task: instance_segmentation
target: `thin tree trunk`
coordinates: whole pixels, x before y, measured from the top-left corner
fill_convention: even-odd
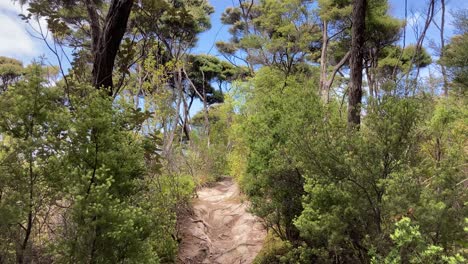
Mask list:
[[[239,0],[239,6],[242,13],[242,20],[243,18],[245,24],[244,29],[244,36],[246,36],[250,35],[249,29],[250,27],[249,16],[250,18],[250,10],[251,12],[253,5],[254,7],[254,0],[250,0],[248,4],[247,1],[241,0]],[[252,76],[254,75],[254,66],[251,61],[251,60],[248,59],[244,61],[246,62],[246,63]],[[249,56],[246,58],[251,58],[252,56],[251,52],[249,48],[248,49],[247,47],[246,52]]]
[[[360,123],[360,117],[362,93],[362,81],[363,59],[363,50],[365,39],[365,26],[366,0],[353,0],[352,31],[351,64],[350,62],[351,70],[351,78],[348,97],[348,125],[351,127],[359,127]]]
[[[101,35],[100,17],[98,13],[97,12],[97,7],[93,0],[86,0],[85,3],[87,11],[89,18],[90,27],[91,35],[91,48],[93,56],[95,56],[97,52],[99,40]]]
[[[209,114],[207,98],[205,87],[205,76],[203,71],[201,71],[203,78],[203,96],[202,101],[203,99],[204,114],[205,130],[205,134],[207,137],[207,145],[209,148],[210,144],[210,136],[209,138],[210,131]]]
[[[338,72],[348,61],[350,56],[350,52],[347,52],[339,62],[334,67],[330,77],[328,77],[327,70],[328,62],[328,58],[327,54],[328,50],[328,45],[331,38],[334,38],[328,36],[328,22],[323,20],[322,45],[320,63],[320,78],[319,95],[322,99],[323,102],[328,104],[330,100],[330,89]]]
[[[187,99],[183,94],[183,100],[184,112],[183,123],[183,127],[184,133],[187,139],[187,141],[190,141],[190,130],[189,121],[190,123],[189,116],[189,106],[188,104]]]
[[[442,8],[441,12],[441,17],[440,34],[441,46],[440,57],[443,58],[445,49],[444,27],[445,25],[445,0],[441,0],[441,8]],[[440,65],[443,78],[443,91],[445,96],[448,96],[448,81],[446,69],[445,65],[442,62]]]
[[[336,76],[336,75],[339,71],[346,63],[348,61],[351,54],[352,53],[348,51],[338,63],[334,68],[329,79],[327,80],[326,81],[325,85],[326,89],[326,93],[325,102],[328,103],[329,103],[330,99],[330,89],[333,83]]]
[[[415,50],[415,54],[412,56],[410,65],[412,66],[414,63],[419,57],[421,53],[423,47],[423,43],[428,29],[432,21],[434,14],[435,4],[435,0],[430,0],[425,23],[425,24],[420,36],[419,37],[417,41]],[[405,86],[405,96],[408,96],[409,92],[408,81],[409,75],[409,71],[407,74]],[[413,80],[417,81],[419,76],[420,70],[420,68],[421,67],[417,66],[416,73]],[[416,89],[416,84],[413,91],[413,93],[414,93]]]
[[[34,208],[34,188],[36,176],[34,174],[33,166],[34,162],[33,151],[29,151],[28,163],[29,171],[28,202],[28,214],[26,226],[24,229],[25,233],[23,240],[20,246],[19,255],[17,251],[17,264],[29,263],[31,258],[30,254],[26,254],[27,249],[30,243],[30,235],[31,237],[34,222],[34,218],[33,214]],[[34,118],[30,121],[28,134],[26,140],[30,138],[34,138],[34,130],[35,122]],[[34,100],[33,113],[36,113],[37,107],[37,102],[38,101]],[[36,87],[36,93],[38,92],[37,89],[39,87]]]
[[[205,131],[206,135],[209,135],[209,119],[208,106],[206,98],[206,94],[204,84],[203,87],[203,94],[200,93],[197,89],[193,82],[192,82],[184,68],[182,68],[182,69],[187,80],[194,91],[203,102],[204,109],[204,113]],[[205,73],[201,72],[203,76],[203,80],[205,79],[204,74]],[[210,143],[209,142],[209,136],[208,139],[208,147]]]
[[[31,235],[32,231],[33,223],[33,206],[34,190],[34,186],[33,165],[33,161],[32,152],[30,152],[29,163],[29,192],[28,211],[28,215],[24,238],[21,244],[19,254],[17,254],[17,260],[18,264],[28,263],[30,262],[30,258],[26,253],[29,243],[29,239]]]
[[[173,122],[172,126],[169,132],[169,136],[166,142],[166,144],[164,150],[164,156],[168,158],[171,154],[172,150],[172,145],[175,138],[175,134],[177,130],[177,126],[179,122],[180,111],[180,107],[182,102],[183,93],[182,80],[182,69],[178,68],[174,77],[175,86],[176,92],[175,90],[176,102],[176,108],[174,112],[173,121]],[[169,158],[169,161],[171,161],[171,158]]]
[[[328,39],[328,23],[325,19],[323,22],[322,37],[322,45],[320,63],[320,83],[319,92],[320,96],[324,102],[328,102],[326,94],[328,93],[327,80],[327,61]]]

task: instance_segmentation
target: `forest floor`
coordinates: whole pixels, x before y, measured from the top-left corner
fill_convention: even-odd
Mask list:
[[[248,203],[242,199],[238,186],[231,178],[225,178],[208,187],[205,187],[198,191],[198,198],[194,199],[193,204],[193,212],[182,217],[179,221],[181,242],[179,247],[178,262],[188,264],[202,263],[239,264],[252,263],[254,259],[263,246],[263,242],[266,236],[266,232],[262,224],[259,219],[247,211]]]

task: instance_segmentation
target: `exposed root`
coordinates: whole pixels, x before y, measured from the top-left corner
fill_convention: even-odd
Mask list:
[[[187,215],[180,220],[180,234],[181,242],[179,248],[178,263],[220,263],[224,264],[237,263],[251,263],[262,247],[266,232],[260,220],[246,211],[248,203],[241,203],[239,188],[230,178],[225,178],[214,184],[198,190],[198,198],[194,199],[193,204],[193,215]]]

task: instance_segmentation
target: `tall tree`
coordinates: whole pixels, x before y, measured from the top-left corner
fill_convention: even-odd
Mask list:
[[[445,12],[446,14],[445,0],[441,0],[441,14],[440,35],[440,57],[444,57],[445,43],[445,39],[444,35],[445,29]],[[441,65],[440,63],[443,80],[443,91],[445,96],[448,96],[448,78],[446,68],[446,66],[442,63]]]
[[[238,7],[230,7],[226,9],[221,18],[222,23],[230,26],[229,31],[232,36],[229,42],[217,42],[216,46],[222,55],[234,64],[238,62],[248,65],[253,75],[256,67],[265,65],[277,67],[288,75],[295,71],[303,69],[303,64],[311,61],[315,62],[319,49],[317,44],[320,40],[320,29],[313,19],[313,8],[312,1],[306,0],[289,0],[285,1],[273,0],[258,1],[250,0],[241,0]]]
[[[347,64],[350,56],[350,51],[344,51],[331,50],[331,46],[338,46],[343,49],[347,45],[340,45],[335,42],[340,42],[347,41],[346,37],[349,33],[350,24],[347,18],[349,18],[351,14],[351,5],[350,1],[324,0],[319,0],[319,14],[322,21],[322,37],[320,63],[320,76],[319,93],[322,99],[326,103],[328,103],[330,99],[330,89],[335,79],[336,74],[340,71],[341,68]],[[336,62],[331,73],[330,75],[328,69],[330,58],[331,56]],[[329,53],[334,53],[334,56]]]
[[[48,22],[48,28],[53,34],[54,41],[61,45],[67,45],[75,49],[73,65],[75,66],[75,75],[84,76],[83,72],[87,67],[88,63],[92,63],[92,80],[86,80],[92,82],[95,87],[99,89],[103,87],[109,89],[109,93],[113,94],[113,86],[112,75],[117,54],[119,50],[122,39],[127,30],[127,24],[134,1],[135,0],[110,0],[106,1],[98,0],[72,0],[68,1],[58,0],[49,1],[41,0],[21,0],[20,4],[29,4],[28,12],[30,14],[22,17],[27,20],[34,16],[44,17]],[[76,68],[78,64],[83,68]],[[42,36],[46,42],[46,37]]]
[[[359,126],[361,121],[360,114],[361,109],[362,91],[363,52],[365,37],[365,20],[367,1],[365,0],[353,0],[352,30],[351,57],[351,78],[348,95],[348,124],[351,126]]]
[[[127,23],[133,4],[133,0],[112,0],[110,7],[105,20],[103,29],[97,43],[94,43],[95,37],[93,34],[93,47],[97,47],[93,51],[95,51],[93,65],[93,85],[98,89],[102,87],[110,89],[109,90],[110,95],[113,95],[113,86],[112,75],[116,56],[127,27]]]
[[[3,92],[7,90],[9,86],[19,79],[24,70],[21,62],[15,59],[6,57],[0,56],[0,92]]]
[[[451,83],[453,90],[463,94],[468,90],[468,67],[466,63],[468,59],[468,10],[461,10],[463,11],[454,12],[454,23],[457,35],[453,36],[448,44],[443,54],[442,60],[442,64],[446,66],[448,72],[453,79]]]

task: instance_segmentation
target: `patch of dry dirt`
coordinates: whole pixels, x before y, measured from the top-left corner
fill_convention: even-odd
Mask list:
[[[258,218],[247,212],[248,203],[241,201],[239,189],[238,185],[229,178],[226,178],[209,187],[206,187],[198,191],[198,198],[194,199],[193,204],[193,215],[183,216],[179,223],[181,242],[179,248],[178,263],[191,264],[199,263],[234,264],[241,264],[251,263],[262,247],[266,232]]]

